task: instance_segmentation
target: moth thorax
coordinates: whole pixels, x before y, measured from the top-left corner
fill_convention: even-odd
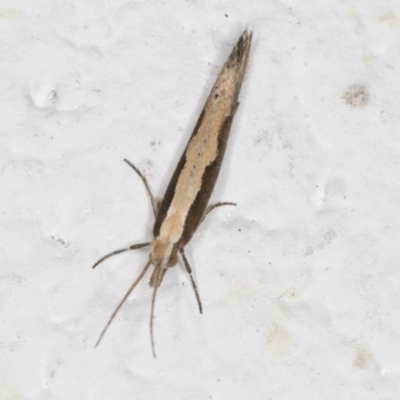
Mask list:
[[[173,243],[166,239],[161,237],[156,237],[152,242],[152,251],[151,256],[152,262],[155,266],[157,268],[165,269],[169,267],[175,266],[178,260],[176,250],[174,251]]]

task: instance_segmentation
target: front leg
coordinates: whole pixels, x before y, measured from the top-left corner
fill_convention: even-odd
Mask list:
[[[151,245],[151,243],[149,242],[145,242],[147,243],[136,244],[124,249],[116,250],[104,256],[95,263],[92,267],[93,269],[102,262],[108,258],[121,253],[124,252],[137,249]]]

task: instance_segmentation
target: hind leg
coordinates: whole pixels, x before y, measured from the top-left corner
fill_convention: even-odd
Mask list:
[[[235,206],[238,204],[231,202],[217,202],[207,207],[201,220],[199,225],[203,222],[207,215],[213,210],[218,207],[228,205]]]
[[[124,158],[124,162],[125,162],[135,171],[142,181],[145,187],[151,202],[154,217],[156,217],[158,209],[159,203],[153,195],[150,188],[146,178],[145,177],[137,167],[128,160]]]

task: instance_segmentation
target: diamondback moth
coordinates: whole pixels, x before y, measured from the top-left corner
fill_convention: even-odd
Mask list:
[[[146,179],[139,169],[127,160],[123,159],[136,172],[143,182],[150,198],[155,219],[152,241],[135,245],[109,253],[96,262],[92,268],[94,268],[106,259],[120,253],[141,248],[147,246],[152,246],[148,261],[139,275],[120,302],[106,324],[96,344],[97,347],[108,328],[122,306],[136,286],[144,276],[151,265],[155,266],[148,285],[153,289],[150,317],[150,334],[153,356],[156,357],[153,329],[154,310],[157,291],[168,268],[176,266],[179,252],[189,275],[198,305],[201,314],[202,306],[196,285],[192,275],[192,271],[184,252],[184,248],[208,213],[217,207],[225,205],[236,205],[235,203],[223,202],[207,205],[216,182],[224,155],[233,119],[239,105],[238,98],[247,65],[251,44],[252,32],[245,29],[220,72],[196,124],[185,150],[178,163],[167,188],[164,196],[159,205],[155,200]]]

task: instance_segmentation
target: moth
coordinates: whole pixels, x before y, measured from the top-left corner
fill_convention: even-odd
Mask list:
[[[168,269],[176,265],[180,254],[191,281],[200,312],[202,314],[202,306],[190,265],[185,255],[184,248],[209,212],[220,206],[237,204],[229,202],[224,202],[208,205],[209,200],[216,182],[224,155],[234,116],[238,108],[238,98],[248,61],[252,37],[252,32],[245,29],[220,72],[196,124],[188,143],[177,165],[161,202],[158,204],[151,192],[147,180],[137,167],[124,158],[124,160],[140,177],[150,198],[155,219],[152,241],[138,244],[109,253],[96,262],[92,269],[108,258],[122,252],[152,246],[148,261],[139,275],[120,302],[106,324],[96,344],[99,344],[111,323],[131,293],[144,276],[152,264],[154,267],[149,284],[153,290],[150,317],[150,334],[153,356],[156,357],[153,329],[154,312],[157,292]]]

